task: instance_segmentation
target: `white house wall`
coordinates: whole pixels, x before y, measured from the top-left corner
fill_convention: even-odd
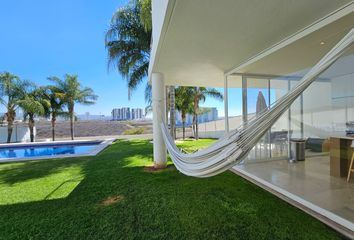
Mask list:
[[[11,139],[11,142],[29,142],[30,140],[30,132],[28,127],[26,126],[14,126]],[[7,141],[7,126],[4,126],[0,127],[0,143],[6,143]],[[36,129],[34,126],[34,135],[36,135]]]

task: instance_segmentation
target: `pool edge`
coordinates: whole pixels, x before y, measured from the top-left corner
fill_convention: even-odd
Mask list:
[[[46,156],[30,157],[22,158],[24,157],[18,158],[6,158],[0,159],[0,164],[7,163],[12,163],[29,161],[46,160],[54,159],[71,158],[90,156],[95,156],[101,152],[109,146],[115,141],[116,141],[116,137],[111,139],[99,140],[76,140],[66,141],[48,142],[26,143],[15,143],[17,147],[33,145],[41,146],[46,145],[57,145],[57,144],[61,145],[73,143],[85,143],[100,142],[97,147],[90,151],[86,153],[78,154],[66,154],[60,155]],[[9,147],[14,146],[14,144],[0,144],[1,147]]]

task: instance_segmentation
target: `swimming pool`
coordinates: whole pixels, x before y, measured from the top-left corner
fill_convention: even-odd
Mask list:
[[[0,146],[0,161],[7,160],[16,160],[20,159],[24,160],[29,159],[35,159],[52,158],[66,156],[76,156],[91,155],[95,155],[102,150],[107,146],[106,142],[100,141],[86,141],[84,142],[72,142],[50,143],[24,144]]]

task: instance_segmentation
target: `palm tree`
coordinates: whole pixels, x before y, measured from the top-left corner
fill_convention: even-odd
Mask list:
[[[94,104],[98,97],[99,96],[95,95],[92,89],[87,87],[82,88],[77,75],[72,75],[66,74],[63,80],[57,77],[49,77],[48,79],[54,82],[55,86],[58,91],[56,94],[58,98],[62,99],[67,107],[70,120],[71,139],[74,140],[74,118],[75,120],[74,111],[75,103],[83,104],[86,105],[90,105]]]
[[[5,115],[7,122],[8,128],[7,143],[10,143],[12,135],[13,130],[13,126],[16,116],[16,110],[18,107],[18,103],[23,97],[25,93],[24,90],[27,86],[27,82],[19,79],[21,78],[8,72],[4,72],[0,74],[0,99],[1,99],[0,103],[4,105],[7,111]]]
[[[46,110],[50,108],[50,103],[47,97],[46,96],[46,91],[44,88],[38,87],[34,84],[32,82],[26,90],[25,88],[25,94],[22,99],[18,101],[18,105],[23,109],[24,113],[24,117],[25,121],[28,117],[28,124],[30,132],[30,141],[34,143],[34,133],[35,119],[33,119],[37,116],[45,116]]]
[[[108,67],[116,67],[119,73],[127,80],[128,86],[128,97],[130,98],[132,92],[143,80],[147,76],[149,63],[151,39],[151,27],[148,23],[151,19],[151,2],[148,0],[136,0],[130,2],[127,6],[120,8],[112,17],[109,30],[106,32],[105,41],[105,45],[108,52]],[[145,91],[149,91],[148,86]]]
[[[145,111],[145,116],[150,113],[152,113],[152,92],[151,85],[147,83],[145,90],[145,101],[147,105],[146,104]]]
[[[193,102],[192,93],[192,89],[193,88],[189,87],[180,86],[175,89],[175,93],[176,101],[175,100],[176,105],[176,109],[180,112],[182,121],[183,137],[184,140],[185,138],[185,128],[186,118],[187,114],[192,114],[193,112]]]
[[[152,17],[151,12],[152,8],[152,4],[151,0],[139,0],[138,2],[140,5],[140,18],[143,25],[144,25],[145,31],[151,31],[152,27]]]
[[[196,87],[192,87],[193,105],[193,124],[195,127],[195,139],[197,140],[199,139],[198,130],[198,119],[199,109],[199,105],[201,102],[205,102],[207,96],[208,97],[212,97],[218,100],[223,100],[223,96],[219,91],[214,88]]]
[[[51,119],[52,137],[52,141],[55,141],[55,129],[56,121],[58,116],[66,116],[68,115],[64,108],[65,104],[64,99],[60,98],[61,94],[60,95],[61,91],[55,86],[47,86],[46,89],[46,97],[50,104],[50,106],[46,111],[46,116],[50,117]]]

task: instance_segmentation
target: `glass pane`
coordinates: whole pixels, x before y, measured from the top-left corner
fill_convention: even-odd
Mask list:
[[[238,128],[241,125],[242,121],[242,92],[241,83],[242,81],[241,76],[229,76],[228,79],[228,102],[229,126],[230,130]]]

